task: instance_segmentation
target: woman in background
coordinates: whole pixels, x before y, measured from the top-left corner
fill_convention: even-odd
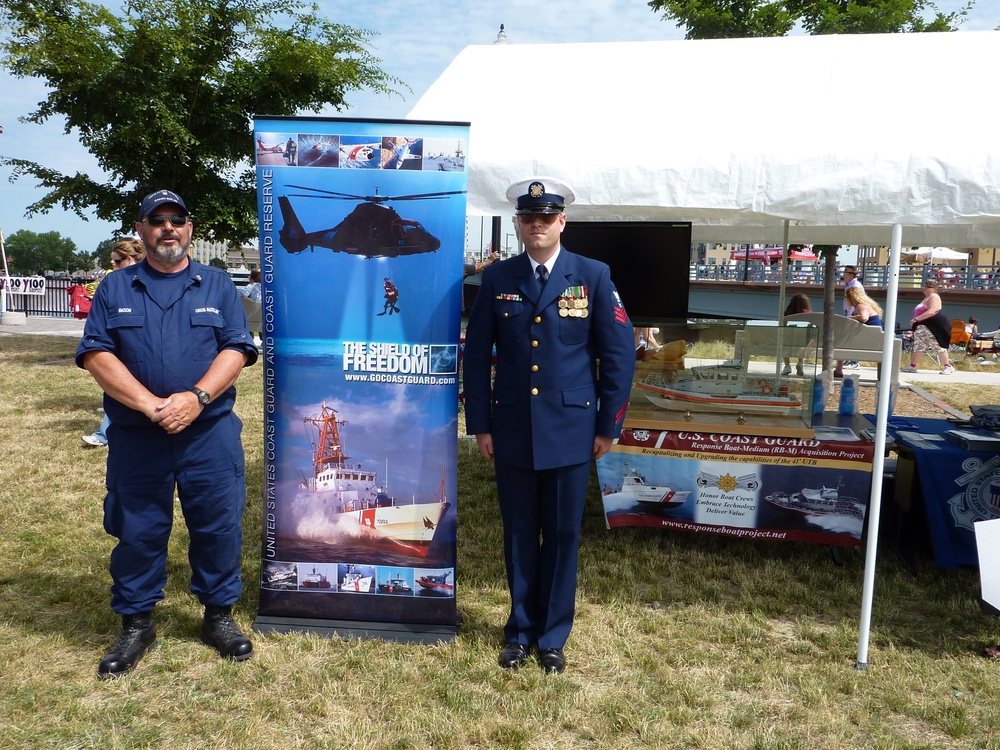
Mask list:
[[[808,312],[811,312],[810,302],[807,296],[803,294],[796,294],[790,298],[789,302],[784,312],[784,316]],[[790,357],[784,357],[784,367],[781,375],[791,375]],[[804,359],[799,357],[796,368],[796,375],[800,376],[804,375],[803,363]]]
[[[854,311],[849,317],[869,326],[883,327],[881,307],[859,287],[848,287],[845,291],[845,298]]]
[[[144,248],[141,242],[135,238],[129,238],[116,241],[111,249],[111,257],[112,271],[126,267],[142,261],[144,257]],[[98,430],[91,434],[81,436],[82,441],[87,445],[93,447],[106,447],[108,443],[107,430],[110,425],[110,418],[105,414]]]

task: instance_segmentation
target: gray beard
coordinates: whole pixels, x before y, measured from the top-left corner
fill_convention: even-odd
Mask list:
[[[170,267],[174,266],[180,263],[187,254],[187,248],[179,245],[173,250],[165,248],[162,244],[158,244],[152,248],[147,248],[147,254],[153,257],[153,259],[165,266]]]

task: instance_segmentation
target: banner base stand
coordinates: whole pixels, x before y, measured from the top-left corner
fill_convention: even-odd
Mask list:
[[[310,632],[321,636],[346,638],[353,637],[429,645],[451,641],[457,636],[459,629],[457,624],[453,626],[421,624],[410,624],[286,617],[266,616],[257,615],[251,630],[260,633]]]

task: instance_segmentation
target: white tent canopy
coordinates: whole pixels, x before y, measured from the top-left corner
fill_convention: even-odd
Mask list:
[[[1000,98],[991,95],[989,74],[1000,46],[1000,31],[595,44],[473,46],[462,51],[410,112],[409,119],[470,122],[469,212],[495,216],[513,213],[503,198],[507,184],[529,176],[554,175],[568,182],[578,194],[569,214],[573,220],[691,221],[694,241],[891,245],[892,254],[884,319],[895,321],[900,251],[905,237],[906,246],[1000,247],[1000,148],[994,126],[1000,119]],[[867,666],[890,388],[879,392],[866,560],[857,666]],[[892,328],[884,331],[883,354],[892,351]]]
[[[901,223],[906,245],[969,247],[1000,245],[1000,158],[995,129],[1000,117],[1000,99],[989,94],[988,76],[1000,47],[1000,31],[589,44],[471,46],[464,49],[409,113],[409,119],[471,122],[469,205],[472,214],[509,215],[512,209],[502,198],[507,184],[529,175],[555,175],[573,185],[578,197],[570,214],[573,220],[656,220],[693,221],[695,241],[783,242],[784,221],[789,220],[789,243],[887,244],[890,226]]]
[[[969,251],[957,251],[943,247],[918,247],[904,252],[904,254],[925,257],[931,261],[938,260],[963,260],[968,261]]]

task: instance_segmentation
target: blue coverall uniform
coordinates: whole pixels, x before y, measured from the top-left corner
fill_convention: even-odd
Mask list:
[[[166,578],[167,545],[172,525],[175,486],[190,535],[189,559],[192,570],[191,590],[204,605],[226,606],[235,602],[241,594],[240,558],[245,497],[244,456],[240,436],[242,423],[233,412],[235,386],[215,396],[193,423],[177,434],[170,434],[141,413],[104,394],[104,407],[111,420],[104,512],[104,529],[119,540],[110,558],[112,609],[123,616],[149,611],[162,599]],[[104,351],[115,355],[150,392],[161,397],[190,390],[207,371],[221,350],[234,349],[247,354],[246,365],[253,365],[258,357],[236,288],[224,271],[191,261],[178,286],[167,285],[175,294],[164,296],[161,275],[143,262],[112,273],[98,287],[75,360],[81,368],[87,352]]]
[[[468,321],[463,363],[467,433],[491,433],[499,501],[504,531],[504,552],[512,609],[504,629],[505,640],[545,650],[564,647],[574,617],[579,541],[595,436],[619,437],[633,378],[635,362],[633,329],[605,264],[560,249],[544,289],[536,279],[527,253],[488,266]],[[490,385],[494,343],[496,348],[495,384]]]

